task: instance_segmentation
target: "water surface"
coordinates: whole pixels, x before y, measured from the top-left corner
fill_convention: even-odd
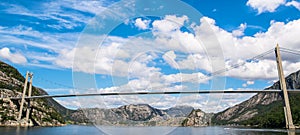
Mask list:
[[[28,128],[14,127],[0,127],[0,135],[104,135],[108,134],[113,135],[127,135],[125,134],[132,135],[239,135],[243,134],[254,135],[293,135],[300,134],[300,130],[296,130],[295,132],[290,132],[284,129],[262,129],[240,128],[216,127],[103,127],[89,126],[71,125],[60,127],[32,127]]]

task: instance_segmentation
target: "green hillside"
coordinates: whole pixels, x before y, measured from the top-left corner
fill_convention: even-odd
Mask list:
[[[212,122],[216,125],[241,125],[258,127],[271,128],[285,128],[285,118],[283,108],[283,102],[281,94],[273,93],[259,93],[247,100],[237,105],[230,107],[223,111],[216,114],[212,117]],[[294,125],[300,125],[300,94],[293,93],[289,95],[290,102]],[[287,89],[300,89],[300,70],[287,76],[286,79]],[[279,80],[275,83],[265,90],[272,89],[280,89]]]

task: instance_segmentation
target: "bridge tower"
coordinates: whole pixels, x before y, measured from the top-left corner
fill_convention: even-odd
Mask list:
[[[275,51],[277,66],[278,72],[280,83],[280,87],[283,93],[284,103],[284,111],[285,115],[286,127],[288,129],[295,129],[295,125],[294,127],[291,111],[290,106],[289,99],[287,91],[285,77],[283,71],[282,63],[279,47],[278,43],[275,49]]]
[[[28,72],[27,70],[26,74],[26,78],[25,79],[23,91],[22,96],[20,107],[18,118],[17,121],[18,119],[19,124],[21,124],[21,120],[23,111],[23,108],[25,100],[26,90],[27,92],[28,77],[30,78],[29,86],[28,97],[32,96],[31,95],[32,87],[32,82],[33,74]],[[28,106],[26,112],[26,127],[28,124],[29,117],[30,107],[30,98],[28,101]]]
[[[27,102],[27,107],[25,121],[26,119],[26,124],[30,123],[29,122],[29,116],[31,109],[30,100],[32,99],[28,99]],[[32,85],[33,73],[30,73],[29,76],[30,80],[29,84],[28,97],[31,97],[32,89]]]

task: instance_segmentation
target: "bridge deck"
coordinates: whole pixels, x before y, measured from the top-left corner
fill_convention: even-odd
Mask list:
[[[198,90],[196,91],[179,91],[159,92],[122,92],[100,93],[96,93],[78,94],[74,94],[56,95],[41,95],[37,96],[25,97],[25,99],[29,99],[48,98],[52,98],[71,97],[75,97],[94,96],[103,96],[122,95],[151,95],[174,94],[198,94],[213,94],[232,93],[279,93],[283,91],[279,90]],[[300,93],[300,90],[288,90],[289,93]],[[22,98],[20,97],[7,97],[6,98],[15,100],[19,100]],[[4,99],[5,98],[0,98],[0,99]]]

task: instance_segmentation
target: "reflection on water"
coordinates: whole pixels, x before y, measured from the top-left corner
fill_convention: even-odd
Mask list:
[[[241,134],[258,135],[266,135],[264,134],[273,135],[296,135],[296,133],[300,134],[300,130],[295,130],[279,129],[259,129],[243,128],[233,128],[230,130],[235,130],[234,134],[235,133]]]
[[[61,127],[31,127],[27,128],[21,127],[0,127],[0,135],[104,135],[108,134],[113,135],[121,135],[119,134],[125,135],[129,134],[130,135],[155,135],[157,134],[162,135],[166,134],[167,135],[225,135],[239,135],[243,134],[254,135],[293,135],[300,134],[300,130],[296,130],[274,129],[262,129],[240,128],[214,127],[103,127],[87,126],[71,125]]]
[[[296,131],[294,130],[288,130],[288,135],[296,135]]]

